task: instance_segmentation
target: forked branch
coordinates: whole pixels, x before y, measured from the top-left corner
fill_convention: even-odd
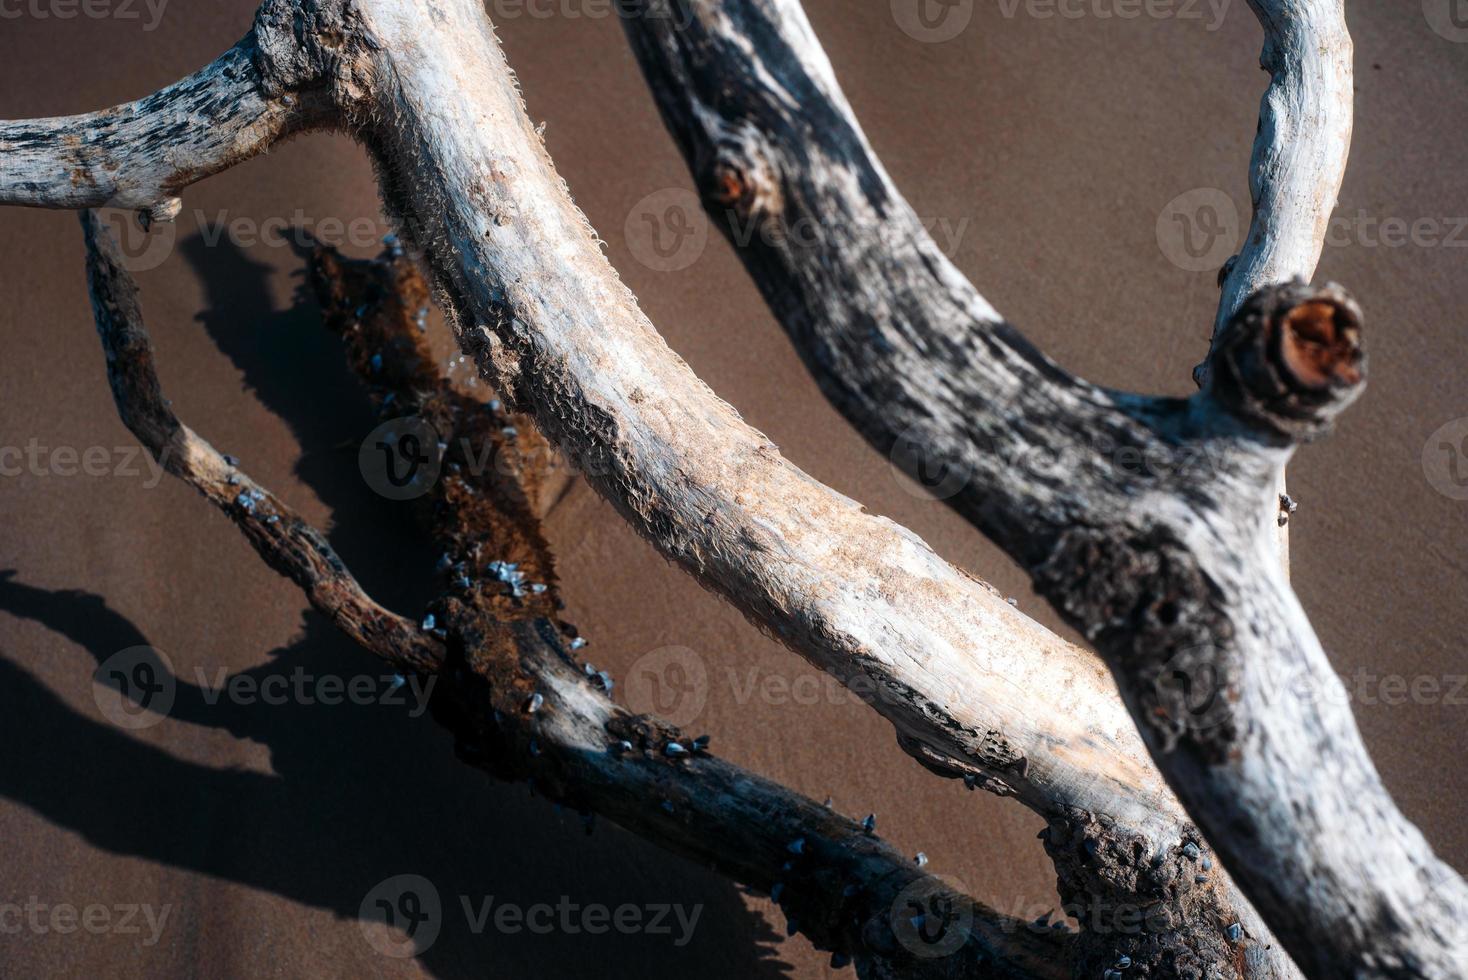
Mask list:
[[[266,150],[274,141],[335,115],[328,102],[315,92],[270,90],[256,62],[261,54],[253,33],[204,69],[146,98],[100,112],[0,124],[0,203],[52,208],[119,207],[138,211],[148,220],[172,221],[181,206],[177,195],[187,185],[228,168]]]
[[[781,312],[832,395],[880,446],[900,436],[970,475],[955,503],[1031,570],[1041,591],[1102,649],[1167,776],[1295,955],[1317,976],[1451,975],[1468,906],[1462,880],[1436,858],[1386,797],[1347,712],[1272,704],[1267,679],[1295,671],[1318,691],[1339,684],[1270,553],[1273,482],[1298,441],[1321,432],[1360,389],[1359,311],[1339,290],[1273,286],[1240,311],[1214,349],[1209,385],[1189,401],[1116,394],[1068,376],[1022,341],[928,242],[867,148],[797,7],[776,0],[702,1],[690,31],[652,39],[688,90],[666,98],[698,107],[687,125],[712,146],[710,196],[767,226],[807,214],[861,231],[885,220],[899,233],[864,251],[801,256],[779,242],[761,250]],[[908,533],[809,479],[706,389],[663,343],[611,270],[531,128],[482,8],[472,0],[267,0],[248,46],[263,100],[330,99],[335,125],[364,137],[379,163],[387,203],[435,273],[463,346],[513,405],[527,412],[651,542],[821,667],[872,689],[905,746],[933,768],[1015,796],[1047,816],[1063,893],[1115,903],[1119,894],[1164,910],[1168,927],[1143,935],[1098,931],[1077,952],[1077,969],[1094,973],[1125,951],[1154,972],[1259,974],[1288,972],[1179,814],[1103,675],[1088,656],[1048,634]],[[126,203],[150,211],[177,188],[142,156]],[[1213,681],[1218,699],[1200,713],[1176,681]],[[21,203],[73,206],[66,187],[35,185]],[[1012,465],[1039,447],[1065,454],[1063,467]],[[1204,469],[1121,465],[1184,454]],[[878,398],[893,417],[883,424],[857,409]],[[735,65],[712,87],[701,65]]]
[[[1359,309],[1340,289],[1281,284],[1314,268],[1342,171],[1350,128],[1349,46],[1337,3],[1261,0],[1254,4],[1266,27],[1265,63],[1274,71],[1252,174],[1257,208],[1248,248],[1233,269],[1203,391],[1186,402],[1124,394],[1089,386],[1045,359],[1005,322],[938,249],[874,156],[795,0],[628,0],[623,24],[717,227],[740,230],[740,255],[828,398],[881,450],[916,475],[940,473],[937,490],[1030,572],[1038,590],[1106,655],[1120,688],[1168,781],[1293,954],[1314,976],[1456,976],[1463,967],[1468,890],[1393,805],[1365,751],[1335,675],[1280,568],[1274,541],[1276,486],[1296,445],[1319,435],[1360,390],[1364,370]],[[674,17],[650,15],[671,3]]]
[[[340,103],[337,125],[362,133],[381,161],[388,201],[434,267],[458,317],[461,340],[592,478],[654,542],[813,661],[864,692],[898,730],[900,742],[929,767],[1019,800],[1043,815],[1065,906],[1101,927],[1087,930],[1079,960],[1101,969],[1123,961],[1247,962],[1253,975],[1290,975],[1257,919],[1220,874],[1198,875],[1210,855],[1150,765],[1110,682],[1091,658],[1022,616],[993,591],[942,561],[908,531],[868,514],[789,465],[668,351],[611,271],[539,145],[481,10],[458,0],[421,19],[392,8],[273,2],[261,9],[252,46],[273,52],[265,85],[278,93],[331,91]],[[443,57],[399,59],[389,51],[441,51]],[[520,366],[543,373],[544,384],[527,382]],[[313,29],[292,33],[296,13]]]

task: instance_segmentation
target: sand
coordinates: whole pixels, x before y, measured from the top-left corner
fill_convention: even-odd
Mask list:
[[[605,824],[586,837],[577,818],[455,763],[446,738],[413,705],[242,704],[212,690],[226,674],[279,675],[311,692],[321,680],[383,673],[332,630],[193,492],[126,459],[133,442],[110,403],[82,279],[82,241],[72,214],[0,209],[0,442],[40,462],[0,482],[0,976],[820,977],[828,968],[762,901]],[[885,1],[809,0],[807,7],[858,114],[899,186],[993,303],[1067,368],[1111,386],[1186,394],[1218,297],[1212,273],[1181,269],[1158,242],[1158,218],[1180,194],[1212,187],[1248,218],[1247,163],[1264,76],[1257,69],[1260,31],[1242,2],[1168,18],[1036,17],[1034,3],[981,4],[952,40],[924,44],[901,32]],[[1417,4],[1351,4],[1359,96],[1352,160],[1321,274],[1348,284],[1367,310],[1371,387],[1329,440],[1303,450],[1292,470],[1296,585],[1356,699],[1361,728],[1398,801],[1448,860],[1468,867],[1465,767],[1468,503],[1435,490],[1420,461],[1430,434],[1468,413],[1461,337],[1468,300],[1468,46],[1437,35]],[[274,217],[369,251],[382,228],[367,160],[349,140],[317,134],[189,190],[174,246],[139,277],[165,383],[182,417],[318,523],[378,598],[412,614],[425,602],[433,558],[395,504],[373,495],[356,471],[356,450],[374,419],[312,306],[294,301],[303,260],[288,240],[258,233]],[[897,750],[888,725],[658,557],[582,484],[547,519],[572,619],[629,696],[663,699],[728,757],[859,816],[875,810],[883,833],[1006,912],[1032,918],[1054,906],[1053,875],[1034,835],[1041,822],[1018,806],[931,777]],[[1043,622],[1056,622],[1021,574],[942,506],[918,495],[823,402],[722,238],[677,272],[649,267],[637,220],[649,195],[690,185],[605,3],[558,0],[529,8],[500,2],[502,34],[554,158],[652,320],[701,376],[813,475],[916,530],[945,555],[986,576]],[[168,5],[157,19],[43,19],[24,9],[0,29],[0,118],[65,114],[136,98],[198,67],[247,30],[252,2]],[[167,720],[131,731],[109,723],[91,694],[96,663],[137,644],[164,651],[181,680]],[[359,910],[378,883],[406,873],[432,881],[442,909],[439,937],[418,960],[381,956],[359,926]],[[571,905],[699,910],[693,928],[589,935],[578,911],[548,934],[474,927],[491,896],[493,906]],[[667,664],[703,671],[704,683],[685,691]],[[90,476],[57,447],[95,451]],[[65,928],[92,905],[94,930]]]

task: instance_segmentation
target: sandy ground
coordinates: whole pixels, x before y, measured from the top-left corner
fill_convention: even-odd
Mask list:
[[[235,703],[210,689],[227,673],[349,679],[381,670],[333,632],[190,490],[126,464],[132,441],[111,408],[83,285],[81,237],[72,214],[0,209],[0,446],[32,450],[39,464],[0,481],[0,976],[817,977],[829,968],[760,901],[609,826],[585,837],[576,818],[454,763],[446,738],[412,706]],[[1170,201],[1208,187],[1247,217],[1246,168],[1264,76],[1257,69],[1260,32],[1241,0],[1172,17],[1107,18],[1108,0],[1077,18],[1039,18],[1029,0],[980,5],[951,40],[924,44],[900,30],[886,0],[808,0],[807,6],[855,108],[897,182],[996,306],[1069,369],[1114,386],[1185,394],[1217,300],[1212,272],[1181,269]],[[1294,469],[1296,586],[1357,700],[1356,715],[1395,798],[1449,861],[1468,869],[1465,767],[1468,503],[1421,465],[1430,434],[1468,413],[1461,338],[1468,301],[1468,45],[1439,35],[1416,1],[1350,5],[1358,77],[1356,134],[1337,225],[1320,271],[1351,286],[1368,312],[1372,387],[1330,439],[1301,453]],[[175,245],[140,277],[165,383],[182,416],[318,523],[378,597],[408,612],[421,607],[432,558],[393,505],[363,485],[354,458],[373,418],[309,301],[297,301],[301,255],[258,231],[272,217],[369,250],[381,227],[368,162],[348,139],[312,135],[188,191]],[[571,614],[631,697],[651,698],[713,738],[720,753],[857,815],[876,810],[884,833],[1006,912],[1034,917],[1055,904],[1053,880],[1028,811],[927,775],[897,750],[888,726],[654,554],[581,484],[548,518]],[[814,476],[915,529],[949,558],[984,574],[1047,624],[1055,619],[1006,560],[940,505],[922,498],[825,405],[727,247],[717,235],[687,268],[662,272],[640,261],[642,200],[689,184],[606,6],[584,0],[497,5],[508,51],[564,175],[652,320],[701,376]],[[136,98],[198,67],[248,29],[252,0],[167,5],[157,21],[141,2],[138,19],[40,18],[14,2],[0,27],[0,119],[69,113]],[[143,643],[165,651],[182,680],[168,719],[134,731],[108,723],[91,693],[96,662]],[[359,926],[359,911],[377,883],[403,873],[431,880],[443,906],[440,936],[416,961],[379,955]],[[547,935],[473,927],[489,898],[497,905],[680,906],[693,928],[599,935],[560,926]],[[93,453],[100,475],[71,475],[64,447]],[[648,653],[681,646],[682,676]],[[1216,210],[1223,235],[1237,235],[1226,206]],[[95,926],[67,931],[69,908]]]

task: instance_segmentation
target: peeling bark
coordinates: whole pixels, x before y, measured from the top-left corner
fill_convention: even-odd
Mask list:
[[[329,100],[312,90],[289,91],[269,86],[255,64],[259,50],[254,33],[200,71],[148,97],[104,111],[64,117],[0,123],[0,203],[52,208],[116,207],[137,210],[149,221],[171,221],[182,207],[178,195],[185,186],[247,160],[292,133],[320,125],[335,115]]]

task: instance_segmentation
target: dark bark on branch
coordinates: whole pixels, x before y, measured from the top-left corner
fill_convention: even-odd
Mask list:
[[[1212,355],[1209,384],[1191,400],[1153,399],[1102,390],[1064,374],[1004,323],[935,248],[871,155],[797,6],[781,0],[688,0],[707,19],[681,35],[656,35],[659,20],[635,19],[687,89],[659,91],[686,148],[709,145],[706,197],[769,232],[809,220],[838,222],[855,249],[776,237],[754,245],[756,276],[827,391],[876,444],[953,468],[966,482],[953,502],[1030,569],[1038,588],[1101,649],[1166,776],[1293,952],[1318,976],[1450,976],[1461,972],[1468,891],[1394,807],[1364,751],[1323,652],[1274,559],[1275,486],[1297,441],[1319,432],[1359,390],[1359,312],[1337,291],[1273,286],[1234,319]],[[1065,825],[1064,841],[1121,860],[1127,874],[1162,866],[1165,908],[1218,900],[1218,875],[1183,875],[1191,842],[1086,660],[950,568],[907,532],[865,514],[789,465],[669,353],[606,264],[529,124],[482,9],[466,0],[266,0],[252,38],[215,66],[250,52],[244,79],[223,71],[209,85],[239,96],[247,138],[219,149],[204,130],[232,127],[230,113],[178,122],[178,138],[202,166],[162,166],[146,135],[190,100],[199,79],[100,118],[142,128],[143,153],[118,145],[117,174],[82,180],[156,219],[175,212],[177,187],[264,147],[284,129],[255,123],[293,105],[333,103],[333,123],[366,139],[381,166],[385,197],[429,262],[456,317],[460,343],[658,547],[843,680],[877,679],[902,744],[931,767],[1013,794]],[[16,203],[71,207],[97,197],[38,179],[97,118],[4,124],[0,176]],[[1239,972],[1259,968],[1260,947],[1220,920],[1155,960],[1158,970],[1203,975],[1240,951]],[[1278,678],[1306,697],[1278,704]],[[1200,710],[1178,681],[1212,694]],[[1063,465],[1034,465],[1037,449]]]
[[[1268,285],[1243,305],[1218,335],[1204,389],[1189,400],[1151,398],[1103,390],[1064,373],[1007,325],[938,249],[874,157],[794,0],[624,0],[624,26],[716,226],[736,240],[740,256],[826,395],[877,447],[930,486],[1030,571],[1037,589],[1104,654],[1159,766],[1231,871],[1299,962],[1314,976],[1456,976],[1461,969],[1468,891],[1391,802],[1365,750],[1324,653],[1279,567],[1273,540],[1279,478],[1295,446],[1322,433],[1362,388],[1361,311],[1335,286]],[[1312,39],[1292,20],[1294,44]]]
[[[433,672],[443,662],[443,646],[412,622],[379,606],[364,591],[321,533],[238,468],[235,461],[221,453],[177,419],[158,382],[151,343],[144,328],[134,280],[122,264],[114,237],[96,212],[85,211],[80,214],[88,251],[87,274],[96,324],[117,409],[123,422],[165,469],[191,485],[230,517],[270,567],[294,581],[305,593],[314,606],[357,643],[400,669]]]
[[[426,342],[409,324],[426,297],[426,286],[406,256],[361,263],[318,249],[311,275],[331,327],[346,337],[350,360],[388,414],[429,420],[446,444],[443,474],[430,494],[430,522],[450,588],[431,610],[448,634],[450,657],[439,677],[445,693],[433,706],[435,717],[455,734],[460,758],[503,779],[528,782],[535,791],[569,807],[602,816],[767,894],[773,890],[789,924],[841,961],[854,958],[863,975],[912,977],[1069,976],[1069,936],[1004,917],[954,892],[849,818],[719,760],[698,740],[651,716],[629,714],[611,702],[612,679],[572,653],[577,631],[560,619],[554,563],[532,507],[550,447],[523,420],[466,397],[438,378]],[[949,954],[935,959],[909,920],[927,906],[929,935],[954,944]],[[490,562],[511,564],[528,589],[479,572]]]
[[[416,325],[428,288],[402,252],[369,262],[345,260],[332,251],[317,250],[311,273],[330,326],[345,337],[350,360],[385,415],[419,416],[445,437],[444,472],[429,493],[430,527],[445,551],[446,593],[434,604],[434,623],[420,628],[373,606],[320,536],[178,421],[162,396],[131,277],[116,260],[110,234],[96,214],[85,212],[89,281],[113,390],[122,419],[170,471],[194,485],[233,518],[271,566],[294,580],[356,642],[401,667],[438,675],[432,714],[454,734],[460,759],[499,778],[527,782],[535,791],[587,815],[600,814],[641,836],[767,894],[773,891],[790,924],[840,963],[853,961],[863,977],[1060,980],[1071,975],[1071,935],[1007,918],[957,892],[849,818],[714,757],[707,745],[652,717],[631,714],[613,704],[610,677],[576,658],[576,631],[559,618],[553,561],[532,504],[546,459],[544,442],[502,411],[459,394],[442,378]],[[489,561],[514,562],[516,575],[483,574]]]

